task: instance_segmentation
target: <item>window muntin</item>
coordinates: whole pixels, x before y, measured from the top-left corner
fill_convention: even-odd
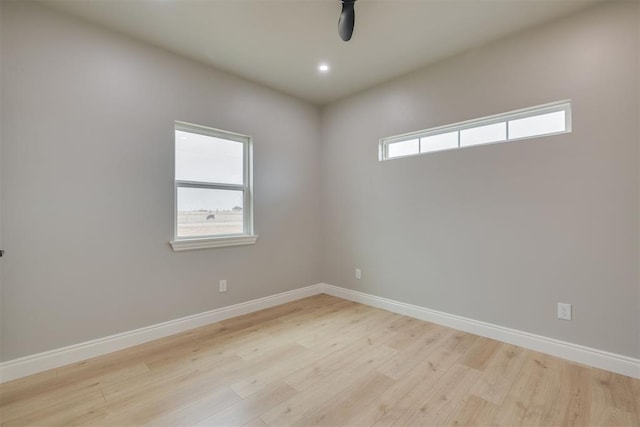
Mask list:
[[[571,132],[571,106],[570,101],[561,101],[554,103],[548,104],[463,122],[425,130],[408,134],[381,139],[379,149],[379,160],[388,160],[398,157],[403,157],[445,150],[463,148],[477,145],[516,141],[522,139]]]
[[[223,241],[227,239],[233,244],[247,244],[245,239],[237,239],[243,236],[253,236],[252,211],[251,164],[251,137],[182,122],[175,122],[175,208],[174,235],[175,241],[171,242],[175,250],[180,240],[208,239],[217,240],[214,244],[204,247],[200,242],[196,248],[222,246],[226,246]],[[256,243],[254,239],[248,243]],[[182,247],[187,250],[192,247]]]

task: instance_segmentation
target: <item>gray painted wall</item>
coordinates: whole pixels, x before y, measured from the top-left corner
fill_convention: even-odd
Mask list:
[[[28,3],[2,1],[2,198],[3,244],[8,253],[2,262],[2,361],[101,337],[320,282],[318,238],[315,225],[318,221],[319,163],[319,112],[316,107],[251,83]],[[257,245],[174,253],[168,244],[173,232],[173,120],[193,122],[254,136],[255,228],[259,238]],[[229,292],[218,294],[218,279],[228,279]]]
[[[450,313],[634,357],[640,357],[640,300],[638,270],[638,149],[639,79],[638,4],[614,2],[453,58],[324,108],[322,125],[323,247],[323,278],[325,282]],[[513,143],[476,147],[383,162],[377,160],[377,145],[380,138],[564,99],[573,99],[573,133]],[[556,302],[573,303],[574,321],[556,320]],[[353,277],[356,266],[364,271],[360,282]]]

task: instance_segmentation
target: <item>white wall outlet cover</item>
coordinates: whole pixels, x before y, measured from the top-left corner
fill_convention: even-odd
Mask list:
[[[227,290],[227,281],[225,280],[220,280],[219,283],[219,292],[226,292]]]
[[[355,271],[355,275],[356,279],[361,279],[362,275],[361,269],[356,269]]]
[[[566,320],[571,320],[572,318],[572,308],[571,304],[565,303],[558,303],[557,308],[557,316],[559,319]]]

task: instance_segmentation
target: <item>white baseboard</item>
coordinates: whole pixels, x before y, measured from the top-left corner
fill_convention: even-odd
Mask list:
[[[433,310],[327,284],[318,284],[302,288],[162,323],[70,346],[0,363],[0,383],[84,360],[220,321],[318,294],[323,293],[460,330],[512,344],[587,365],[640,379],[640,360],[521,331]]]
[[[294,290],[190,316],[110,336],[66,347],[32,355],[0,363],[0,383],[84,360],[168,336],[202,326],[253,312],[310,296],[322,293],[323,285],[313,285],[307,287]]]
[[[533,334],[434,310],[331,285],[321,284],[323,292],[334,296],[423,320],[489,338],[548,354],[575,362],[640,379],[640,359],[633,358],[538,335]]]

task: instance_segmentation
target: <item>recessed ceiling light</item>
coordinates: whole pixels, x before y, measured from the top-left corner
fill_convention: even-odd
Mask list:
[[[320,63],[322,64],[319,64],[318,69],[321,73],[326,73],[328,72],[330,68],[328,64],[324,63]]]

